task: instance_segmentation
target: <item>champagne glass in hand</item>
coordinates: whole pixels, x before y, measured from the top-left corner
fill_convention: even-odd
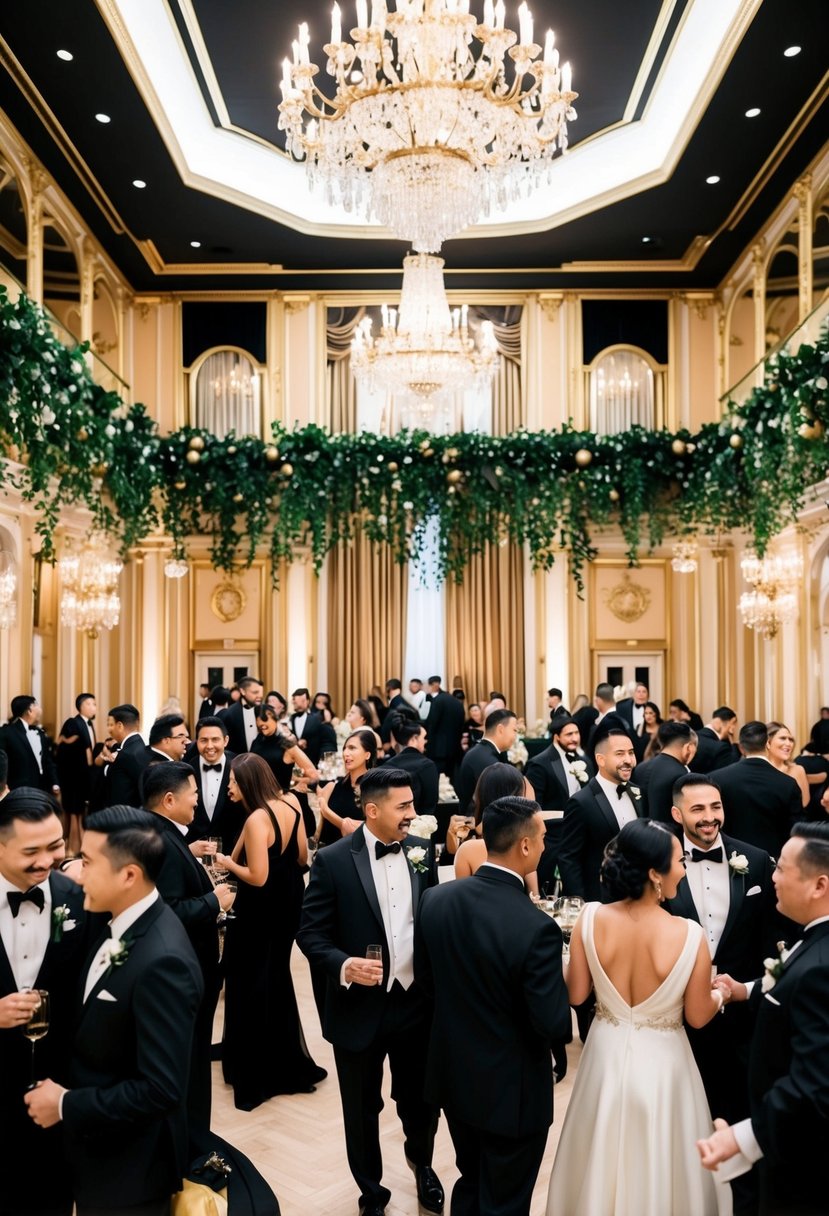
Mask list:
[[[233,895],[234,899],[238,890],[238,879],[234,876],[228,874],[224,879],[224,884],[229,892]],[[224,916],[226,920],[237,919],[232,903],[224,912]]]
[[[206,842],[210,847],[209,851],[204,855],[204,866],[211,874],[215,857],[217,853],[222,851],[223,843],[221,837],[210,836],[206,838]]]
[[[366,947],[366,959],[370,961],[377,962],[382,966],[382,946],[378,944],[371,944]],[[383,984],[382,973],[377,982],[379,984]]]
[[[23,989],[37,995],[39,999],[39,1003],[34,1009],[28,1021],[22,1027],[23,1033],[29,1040],[31,1044],[31,1064],[30,1089],[35,1087],[35,1046],[37,1041],[45,1036],[49,1029],[50,1015],[49,994],[47,990]]]

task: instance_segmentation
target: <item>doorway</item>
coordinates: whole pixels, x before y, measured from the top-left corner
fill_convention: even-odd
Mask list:
[[[644,683],[649,688],[649,699],[664,710],[663,700],[664,690],[664,652],[615,652],[599,651],[594,656],[596,676],[596,682],[608,682],[616,689],[622,686],[625,690],[621,697],[631,696],[633,685],[637,683]]]
[[[198,691],[200,684],[207,683],[211,689],[219,685],[229,687],[249,675],[259,677],[259,651],[252,651],[218,650],[194,652],[194,698],[195,702],[193,720],[197,718],[201,703]]]

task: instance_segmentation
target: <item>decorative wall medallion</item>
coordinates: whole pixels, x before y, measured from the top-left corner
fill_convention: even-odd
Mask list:
[[[226,579],[217,586],[212,594],[210,606],[213,613],[219,620],[225,623],[233,621],[239,618],[245,610],[247,598],[241,587]]]
[[[611,613],[618,619],[627,623],[631,623],[640,619],[650,607],[651,599],[651,592],[645,587],[632,581],[630,575],[626,572],[622,577],[622,581],[612,588],[603,593],[604,600]]]

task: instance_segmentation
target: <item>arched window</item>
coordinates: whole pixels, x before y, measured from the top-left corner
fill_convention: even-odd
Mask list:
[[[664,390],[665,368],[655,363],[644,351],[634,347],[616,346],[603,350],[587,369],[590,429],[598,434],[615,434],[624,432],[634,424],[653,429],[664,425]]]
[[[248,353],[240,348],[230,347],[208,352],[192,366],[190,379],[191,417],[193,425],[207,430],[222,439],[232,431],[238,436],[247,435],[261,436],[262,428],[262,370]]]

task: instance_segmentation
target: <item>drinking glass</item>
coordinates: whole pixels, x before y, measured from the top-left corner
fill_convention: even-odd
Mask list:
[[[36,1042],[45,1036],[49,1030],[50,1018],[50,1002],[48,990],[24,989],[22,990],[35,993],[39,999],[39,1003],[33,1011],[28,1022],[22,1027],[23,1033],[29,1040],[31,1044],[31,1064],[30,1089],[35,1087],[35,1048]]]
[[[234,901],[238,888],[238,879],[234,876],[228,874],[223,881],[227,888],[234,895]],[[232,903],[229,909],[225,910],[225,920],[236,919],[237,917],[233,909]]]
[[[382,946],[379,944],[371,944],[366,947],[366,960],[378,962],[382,964]],[[382,975],[378,980],[378,985],[382,985]]]
[[[214,836],[206,837],[206,843],[211,846],[211,852],[204,856],[203,864],[208,871],[212,873],[213,863],[216,853],[222,850],[223,843],[222,838]]]

